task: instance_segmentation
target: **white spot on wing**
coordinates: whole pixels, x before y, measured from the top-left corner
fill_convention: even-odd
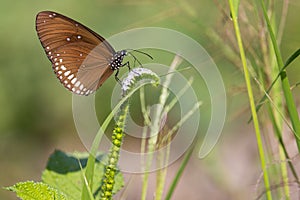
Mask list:
[[[75,85],[75,87],[80,87],[78,86],[82,83],[79,81],[77,81]]]
[[[67,76],[71,73],[70,69],[69,71],[67,71],[63,74],[66,76]]]
[[[68,41],[72,40],[68,37],[68,38],[65,39]]]
[[[77,80],[77,78],[75,78],[71,80],[71,83],[74,84],[75,84],[75,83]]]
[[[69,80],[73,79],[74,75],[75,74],[72,74],[69,76],[68,77]]]
[[[61,65],[61,69],[64,70],[66,70],[66,67],[63,65]]]

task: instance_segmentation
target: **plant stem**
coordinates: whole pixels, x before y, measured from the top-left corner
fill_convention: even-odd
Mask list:
[[[143,182],[141,200],[146,200],[147,191],[148,185],[149,172],[153,159],[153,152],[154,152],[157,139],[158,135],[157,134],[159,131],[160,124],[164,106],[166,102],[167,98],[169,94],[167,90],[168,87],[171,81],[173,74],[171,73],[168,77],[167,75],[165,82],[164,82],[159,102],[160,106],[157,107],[155,115],[151,124],[150,139],[149,139],[147,152],[148,154],[146,162],[145,172],[143,178]],[[169,69],[169,73],[174,71],[177,66],[181,63],[182,60],[183,59],[176,55]]]
[[[281,82],[284,95],[287,107],[290,117],[294,131],[295,136],[297,145],[298,147],[298,152],[300,152],[300,123],[298,114],[293,98],[290,88],[290,86],[288,78],[285,70],[283,70],[280,74]],[[277,41],[270,22],[265,5],[263,0],[260,0],[260,3],[263,10],[263,14],[266,21],[266,22],[273,47],[275,54],[279,70],[280,71],[282,70],[281,69],[284,65],[282,57],[278,46]]]
[[[247,64],[247,62],[242,42],[242,40],[238,23],[237,18],[237,12],[236,14],[237,9],[234,8],[234,0],[229,0],[230,9],[232,17],[234,27],[237,39],[238,45],[240,51],[240,55],[243,67],[244,75],[245,80],[247,88],[251,111],[253,119],[254,128],[255,130],[258,148],[261,162],[261,165],[263,173],[264,182],[266,190],[267,199],[270,200],[272,199],[272,197],[270,189],[269,177],[267,171],[266,164],[266,160],[262,142],[259,124],[258,118],[256,110],[255,105],[252,88],[248,69]]]
[[[120,113],[119,113],[116,126],[113,131],[112,140],[113,145],[112,145],[109,156],[108,160],[108,164],[106,165],[104,177],[100,193],[100,199],[103,200],[110,200],[112,197],[112,193],[115,182],[115,177],[117,170],[117,165],[119,157],[121,144],[122,144],[123,137],[125,136],[124,129],[125,124],[128,113],[129,107],[129,100],[128,100],[124,102],[124,103],[121,107]]]
[[[182,174],[192,154],[194,147],[193,145],[186,153],[182,162],[179,168],[179,170],[178,170],[174,179],[172,182],[172,183],[166,196],[165,200],[170,200],[175,189]]]

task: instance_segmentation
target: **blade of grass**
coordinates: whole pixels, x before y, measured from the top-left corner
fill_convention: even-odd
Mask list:
[[[285,70],[283,70],[280,74],[281,82],[284,95],[288,112],[290,117],[295,134],[296,142],[298,149],[299,153],[300,151],[300,123],[298,114],[293,98],[290,88],[290,86],[288,78]],[[279,67],[279,71],[281,71],[280,67],[284,65],[280,51],[270,22],[265,5],[264,0],[260,0],[259,2],[260,2],[263,12],[264,17],[267,25],[270,38],[272,43],[276,58],[278,67]]]
[[[253,118],[253,122],[256,135],[257,143],[260,157],[261,165],[263,173],[264,182],[266,190],[267,199],[270,200],[272,199],[270,188],[269,178],[266,166],[266,160],[262,142],[259,123],[257,113],[255,108],[255,104],[253,94],[247,63],[247,62],[245,54],[240,31],[237,19],[237,14],[235,11],[234,4],[234,0],[227,0],[229,1],[230,9],[232,16],[233,24],[236,35],[238,46],[240,51],[240,55],[243,67],[244,75],[245,80],[247,88],[249,101],[250,103],[251,111]]]
[[[183,160],[178,170],[174,179],[171,184],[166,196],[165,200],[170,200],[175,189],[182,174],[185,168],[186,167],[191,156],[194,148],[194,144],[193,146],[191,146],[185,155]]]
[[[276,82],[281,75],[282,71],[283,73],[289,65],[290,64],[300,55],[300,49],[299,49],[293,53],[288,59],[285,64],[281,69],[280,71],[267,90],[266,93],[260,100],[256,107],[256,111],[258,112],[263,104],[263,102],[267,99],[266,94],[270,94],[270,92]],[[253,117],[251,117],[248,122],[248,123],[251,122],[252,118]]]
[[[292,172],[292,173],[296,180],[298,180],[297,172],[296,172],[292,162],[291,162],[285,145],[282,138],[283,130],[283,122],[286,116],[282,117],[280,114],[284,112],[284,101],[282,95],[281,83],[278,80],[273,87],[272,97],[273,99],[272,105],[268,103],[269,116],[270,116],[274,131],[276,136],[279,141],[280,145],[278,145],[279,159],[283,161],[288,160],[288,163],[284,162],[280,162],[279,170],[282,176],[275,176],[276,182],[282,182],[282,188],[278,188],[278,198],[283,197],[287,200],[290,200],[290,191],[288,171],[289,166]],[[276,38],[279,46],[281,42],[286,19],[288,7],[288,0],[285,0],[283,3],[282,13],[280,17],[280,22],[277,30],[276,15],[273,14],[271,19],[272,25],[274,32],[277,32]],[[271,48],[269,48],[269,53],[270,65],[264,65],[266,66],[270,66],[271,69],[270,74],[271,80],[277,77],[278,70],[278,66],[275,57],[274,50]],[[265,37],[268,39],[264,39],[268,42],[268,47],[272,46],[270,38],[266,33]]]
[[[85,187],[87,190],[89,197],[90,200],[94,200],[94,199],[91,189],[88,185],[88,181],[87,180],[83,169],[80,161],[78,157],[77,160],[78,158],[78,163],[80,167],[83,180],[83,182],[85,186]]]
[[[271,119],[274,130],[279,142],[286,159],[288,160],[288,163],[292,172],[293,175],[296,180],[297,183],[299,183],[299,180],[296,169],[294,167],[289,156],[286,148],[284,144],[280,129],[276,121],[274,113],[272,112],[270,115],[270,119]],[[291,130],[292,131],[293,131],[292,128],[286,119],[284,115],[280,110],[275,104],[269,95],[264,90],[261,84],[255,79],[258,84],[260,87],[260,88],[265,94],[269,101],[277,112],[278,116],[282,117],[281,118]]]

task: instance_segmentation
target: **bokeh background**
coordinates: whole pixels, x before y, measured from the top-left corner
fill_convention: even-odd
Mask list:
[[[53,73],[50,63],[46,57],[35,32],[35,17],[38,12],[44,10],[52,10],[68,16],[84,24],[105,37],[133,28],[152,26],[163,27],[173,29],[188,35],[200,43],[209,53],[216,63],[223,77],[228,97],[227,118],[223,133],[216,147],[206,159],[198,161],[196,154],[189,164],[175,193],[174,199],[251,199],[256,196],[255,189],[261,175],[255,137],[251,124],[247,124],[249,115],[247,96],[243,80],[243,75],[238,68],[224,53],[224,42],[226,38],[222,38],[228,30],[232,30],[230,21],[223,16],[229,15],[225,2],[219,2],[223,7],[217,6],[219,1],[199,0],[176,1],[166,0],[160,1],[114,0],[110,1],[98,0],[90,1],[66,0],[38,1],[29,0],[25,1],[2,1],[0,9],[0,134],[0,187],[9,186],[21,181],[32,180],[38,181],[47,162],[48,157],[56,148],[69,152],[86,150],[76,132],[72,116],[72,95],[60,85]],[[300,4],[299,0],[290,0],[288,12],[281,45],[284,60],[300,46]],[[110,90],[116,83],[112,77],[97,93],[101,105],[108,110],[103,113],[109,113],[111,103],[100,97],[109,94]],[[300,62],[298,58],[288,69],[291,85],[300,81]],[[14,193],[0,189],[0,199],[16,199]],[[171,64],[172,56],[166,55],[160,58],[162,63]],[[293,91],[298,107],[300,98],[299,91],[298,87]],[[178,166],[177,162],[170,167],[170,177]],[[201,100],[205,102],[209,100],[206,93]],[[283,1],[275,1],[278,6],[278,12]],[[205,115],[201,123],[206,124]],[[161,54],[153,52],[154,57]],[[132,187],[133,195],[136,190]],[[186,72],[186,76],[193,75]],[[105,119],[105,115],[98,117]]]

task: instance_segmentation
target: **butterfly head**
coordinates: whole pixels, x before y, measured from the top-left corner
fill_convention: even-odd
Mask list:
[[[124,65],[122,65],[122,63],[124,58],[127,54],[127,51],[126,50],[123,50],[116,52],[112,57],[110,61],[110,66],[112,70],[117,70]]]

